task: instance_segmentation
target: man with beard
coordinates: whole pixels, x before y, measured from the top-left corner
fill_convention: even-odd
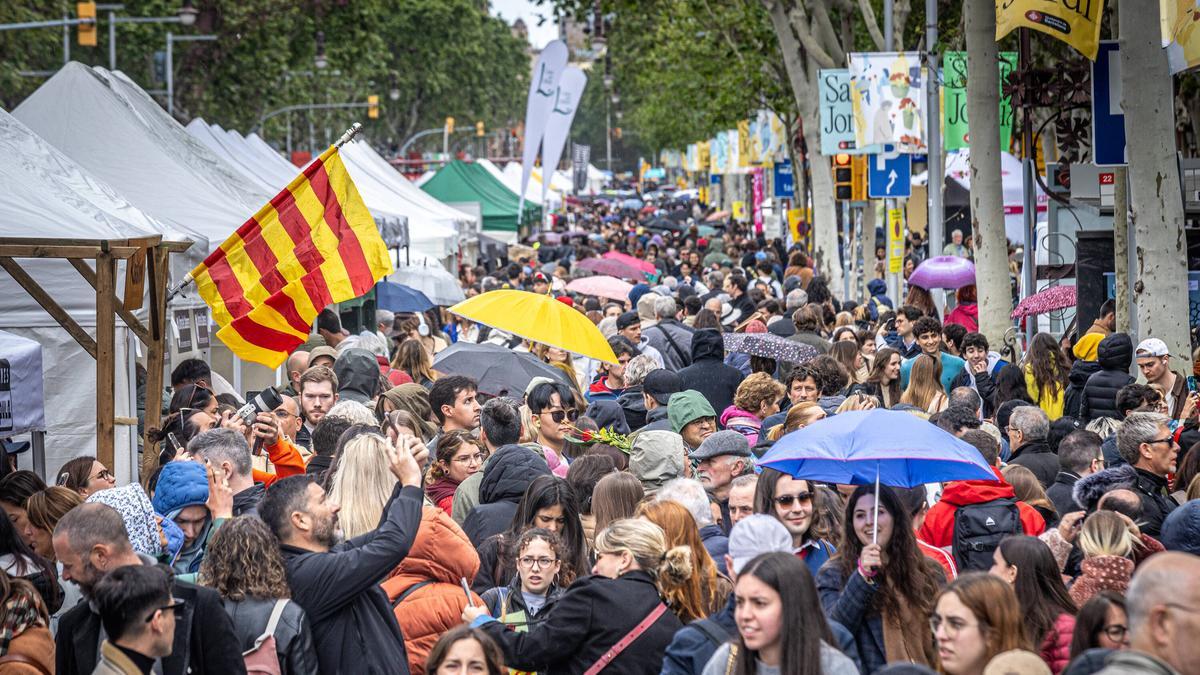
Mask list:
[[[348,541],[342,541],[337,515],[339,507],[310,476],[293,476],[275,482],[259,506],[259,514],[279,539],[293,599],[307,612],[322,673],[408,673],[404,640],[386,594],[378,584],[406,557],[420,525],[423,496],[420,467],[406,447],[388,447],[388,470],[398,479],[378,529]]]
[[[56,654],[56,672],[65,675],[88,675],[96,668],[102,639],[106,638],[94,599],[96,583],[118,568],[135,565],[156,565],[155,560],[135,553],[120,513],[105,504],[85,503],[69,511],[55,527],[52,543],[62,570],[62,581],[75,581],[87,602],[81,602],[60,618]],[[174,636],[170,655],[161,660],[161,671],[165,675],[246,673],[245,666],[231,620],[224,610],[220,596],[213,590],[173,580],[170,596],[183,601],[174,624]]]

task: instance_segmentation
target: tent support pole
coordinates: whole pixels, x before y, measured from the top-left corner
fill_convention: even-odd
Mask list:
[[[19,263],[9,257],[0,257],[0,266],[14,278],[39,304],[50,315],[67,331],[86,352],[94,358],[97,356],[97,344],[87,333],[35,280],[25,272]]]
[[[106,466],[113,466],[115,446],[114,432],[115,416],[115,339],[116,307],[114,291],[116,261],[107,251],[103,251],[96,257],[96,331],[97,335],[96,366],[97,395],[96,404],[97,436],[97,459]]]
[[[124,308],[124,303],[114,297],[116,311],[127,326],[142,342],[148,346],[148,335],[146,329],[138,319],[129,311]],[[96,273],[85,263],[81,260],[72,258],[67,260],[95,290],[97,286]]]
[[[150,333],[146,361],[147,376],[145,406],[145,430],[160,427],[167,333],[165,329],[167,281],[169,250],[161,246],[155,248],[149,258],[150,295]],[[158,453],[153,450],[154,444],[144,439],[141,466],[141,478],[143,485],[158,467]]]

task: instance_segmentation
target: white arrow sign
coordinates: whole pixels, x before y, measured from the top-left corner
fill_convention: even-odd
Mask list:
[[[890,171],[888,176],[889,180],[885,189],[886,192],[891,193],[893,187],[897,178],[897,174],[894,169]]]

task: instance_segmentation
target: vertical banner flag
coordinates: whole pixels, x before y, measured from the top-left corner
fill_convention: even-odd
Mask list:
[[[573,178],[574,190],[577,195],[585,193],[587,189],[588,168],[590,161],[590,145],[573,144],[572,157]]]
[[[237,357],[275,368],[282,364],[290,352],[304,342],[319,311],[330,304],[357,298],[370,291],[378,280],[394,271],[388,250],[341,159],[337,147],[331,147],[231,235],[222,245],[189,273],[201,298],[207,303],[219,328],[217,335]]]
[[[1099,45],[1102,18],[1104,14],[1104,0],[1004,0],[996,0],[996,30],[995,39],[999,41],[1015,29],[1024,27],[1039,31],[1067,43],[1090,60],[1095,60]]]
[[[894,144],[900,153],[923,153],[926,149],[926,131],[923,127],[925,116],[922,109],[925,99],[925,86],[918,52],[883,52],[879,53],[853,53],[849,55],[850,94],[855,132],[856,147],[880,144]]]
[[[711,144],[707,141],[697,142],[697,171],[706,172],[710,172],[710,161],[711,163],[710,152]]]
[[[587,77],[582,70],[574,66],[569,66],[563,72],[557,85],[555,95],[548,103],[546,128],[544,136],[542,162],[543,171],[542,194],[544,204],[548,186],[561,158],[573,119],[587,82]]]
[[[725,131],[727,152],[725,172],[730,174],[737,173],[742,165],[740,152],[741,146],[737,129]]]
[[[904,223],[904,211],[899,208],[887,209],[888,273],[901,273],[905,246]]]
[[[524,127],[524,137],[522,153],[522,172],[518,214],[519,220],[524,212],[524,200],[530,178],[546,128],[547,117],[557,90],[558,82],[567,63],[568,53],[565,43],[560,40],[554,40],[545,46],[535,62],[529,90]],[[545,186],[552,174],[552,170],[543,182],[543,204]]]
[[[761,235],[763,232],[763,218],[762,207],[764,199],[764,172],[761,167],[752,168],[752,199],[751,203],[752,217],[756,235]]]
[[[728,160],[729,155],[728,138],[724,131],[717,133],[711,142],[710,167],[710,173],[718,175],[722,175],[727,172]]]
[[[742,120],[737,123],[736,136],[737,134],[738,161],[737,165],[739,169],[744,169],[749,167],[750,161],[750,125],[749,120]]]
[[[1200,4],[1200,0],[1160,0],[1160,22],[1162,30],[1162,45],[1166,50],[1171,74],[1175,74],[1200,65]]]
[[[850,97],[850,77],[848,69],[821,69],[818,76],[820,104],[819,116],[820,130],[820,151],[822,155],[831,156],[840,152],[846,152],[854,146],[856,140],[853,122],[853,110]]]
[[[943,103],[945,150],[949,152],[969,147],[966,88],[967,66],[967,53],[960,51],[947,51],[944,56],[943,77],[944,81],[944,98]],[[1010,146],[1015,112],[1010,98],[1002,93],[999,105],[1000,135],[1000,148],[1007,152]],[[999,72],[1001,89],[1012,71],[1017,68],[1017,52],[1000,52]]]

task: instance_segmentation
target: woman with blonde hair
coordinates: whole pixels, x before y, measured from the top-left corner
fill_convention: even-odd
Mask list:
[[[1132,531],[1131,523],[1125,515],[1116,512],[1100,510],[1093,513],[1085,520],[1079,535],[1078,544],[1084,555],[1081,565],[1081,574],[1076,579],[1069,591],[1072,600],[1080,607],[1095,595],[1103,591],[1111,591],[1123,595],[1128,588],[1135,565],[1132,559],[1135,547],[1140,545],[1140,537]]]
[[[756,445],[760,435],[762,420],[779,411],[779,402],[786,392],[784,386],[767,373],[758,372],[750,375],[739,384],[734,394],[733,403],[722,412],[719,419],[722,426],[728,429],[734,430],[746,437],[751,447]]]
[[[388,468],[388,440],[378,433],[366,433],[355,437],[346,443],[340,454],[328,498],[339,505],[338,519],[345,538],[350,539],[374,530],[378,525],[381,514],[394,489],[397,479]]]
[[[419,340],[409,338],[400,343],[395,356],[390,366],[408,374],[414,382],[427,389],[432,386],[433,381],[437,379],[437,375],[432,368],[432,360],[428,352]]]
[[[942,411],[948,406],[948,399],[940,381],[942,368],[940,360],[927,354],[921,354],[914,360],[910,373],[908,386],[900,397],[900,402],[914,406],[929,414]]]
[[[771,428],[768,432],[768,439],[772,441],[778,440],[783,435],[807,426],[825,418],[827,415],[816,401],[802,401],[792,406],[788,411],[784,423]]]
[[[733,586],[728,579],[718,573],[716,565],[702,543],[696,521],[687,508],[678,502],[666,500],[643,503],[638,509],[638,516],[658,525],[663,530],[668,547],[683,546],[691,551],[692,573],[684,583],[665,594],[666,602],[684,623],[710,616],[720,611],[724,606]]]
[[[535,342],[532,349],[532,353],[545,363],[561,370],[565,373],[575,389],[580,391],[580,372],[575,366],[572,355],[568,352],[560,348]]]
[[[530,627],[528,632],[517,632],[487,614],[487,607],[466,607],[462,619],[486,632],[502,646],[507,666],[518,670],[546,672],[550,675],[597,672],[603,669],[616,673],[650,673],[659,671],[666,648],[683,623],[659,598],[685,583],[692,573],[690,550],[685,547],[668,548],[661,528],[645,519],[615,520],[596,537],[597,559],[590,576],[581,578],[569,587],[543,621]],[[636,631],[634,640],[622,640]]]
[[[1042,516],[1048,530],[1058,523],[1060,517],[1044,489],[1034,473],[1024,465],[1009,464],[1000,470],[1008,483],[1013,486],[1016,499],[1032,506]]]

